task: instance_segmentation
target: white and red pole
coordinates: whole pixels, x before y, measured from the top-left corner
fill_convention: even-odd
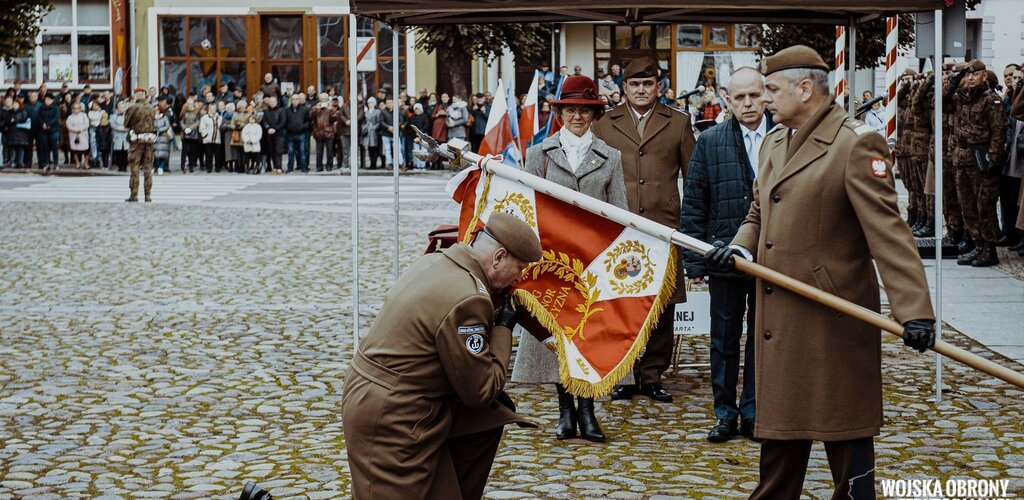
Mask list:
[[[898,39],[898,16],[886,17],[887,34],[886,32],[886,86],[887,90],[886,111],[886,140],[892,145],[896,139],[897,115],[897,73],[896,63]]]
[[[846,73],[845,69],[846,47],[846,28],[843,26],[836,26],[835,61],[835,80],[834,84],[835,96],[837,102],[842,103],[845,89],[846,81],[845,77]]]

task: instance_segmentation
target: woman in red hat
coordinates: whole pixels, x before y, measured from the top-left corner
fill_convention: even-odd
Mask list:
[[[564,82],[560,99],[551,102],[552,112],[563,124],[561,129],[527,150],[524,171],[624,209],[627,208],[621,153],[592,134],[590,125],[604,113],[605,102],[600,99],[597,86],[591,78],[584,76],[570,76]],[[531,335],[522,336],[512,375],[512,382],[535,383],[554,383],[558,394],[560,418],[556,433],[558,440],[577,437],[577,428],[582,438],[594,442],[605,442],[605,436],[596,418],[593,398],[576,398],[567,392],[560,382],[555,340],[547,331],[535,327]]]

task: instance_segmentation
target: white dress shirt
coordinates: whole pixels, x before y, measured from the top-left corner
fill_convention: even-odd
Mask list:
[[[748,159],[753,170],[755,179],[758,173],[759,153],[760,149],[767,131],[767,118],[763,116],[761,121],[757,128],[753,130],[749,129],[744,125],[740,123],[741,132],[744,139],[744,145]]]

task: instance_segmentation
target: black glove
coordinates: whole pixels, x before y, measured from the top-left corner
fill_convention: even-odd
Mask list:
[[[934,346],[935,341],[934,322],[929,320],[910,320],[903,324],[904,328],[903,337],[904,344],[922,353]]]
[[[722,241],[714,241],[713,248],[704,255],[705,263],[709,273],[733,273],[735,270],[735,256],[738,255],[742,256],[742,254],[738,249],[725,246]]]
[[[951,86],[954,91],[959,88],[960,82],[965,77],[965,73],[961,71],[959,72],[954,72],[950,78],[950,82]]]
[[[511,301],[511,294],[507,294],[504,299],[501,305],[496,312],[495,321],[495,326],[505,327],[511,330],[515,327],[516,310]]]

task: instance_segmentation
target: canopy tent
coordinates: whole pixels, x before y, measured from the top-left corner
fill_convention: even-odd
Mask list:
[[[649,22],[682,22],[781,23],[841,25],[849,24],[851,19],[864,20],[900,13],[937,10],[943,8],[944,0],[733,0],[726,2],[719,0],[636,1],[592,0],[585,2],[561,0],[438,0],[434,1],[394,0],[352,0],[353,10],[359,15],[372,17],[392,25],[412,25],[529,22],[608,22],[626,24]]]
[[[732,0],[725,4],[722,0],[629,1],[617,0],[590,0],[585,4],[567,0],[351,0],[353,14],[377,19],[394,27],[448,24],[487,24],[541,22],[607,22],[621,24],[691,22],[849,25],[848,43],[850,82],[856,65],[856,26],[861,23],[896,14],[935,11],[935,26],[942,26],[942,15],[946,0]],[[935,335],[941,340],[942,310],[942,154],[935,156],[935,281],[934,307],[938,328]],[[358,348],[359,316],[358,293],[358,181],[355,155],[352,160],[354,202],[352,219],[355,289],[353,317],[355,344]],[[935,353],[935,402],[942,400],[942,355]],[[942,92],[934,92],[934,130],[942,130]],[[350,34],[350,77],[355,78],[355,21],[352,15]],[[395,206],[396,228],[398,217],[398,170],[395,166]],[[351,116],[357,116],[355,86],[351,86]],[[936,29],[934,47],[943,47],[943,29]],[[943,151],[942,134],[935,133],[935,151]],[[942,88],[941,72],[934,74],[936,88]],[[932,67],[940,67],[943,58],[939,56]],[[396,83],[393,89],[397,98],[397,72],[395,72]],[[357,134],[353,120],[352,136]],[[399,139],[396,126],[395,143]]]

